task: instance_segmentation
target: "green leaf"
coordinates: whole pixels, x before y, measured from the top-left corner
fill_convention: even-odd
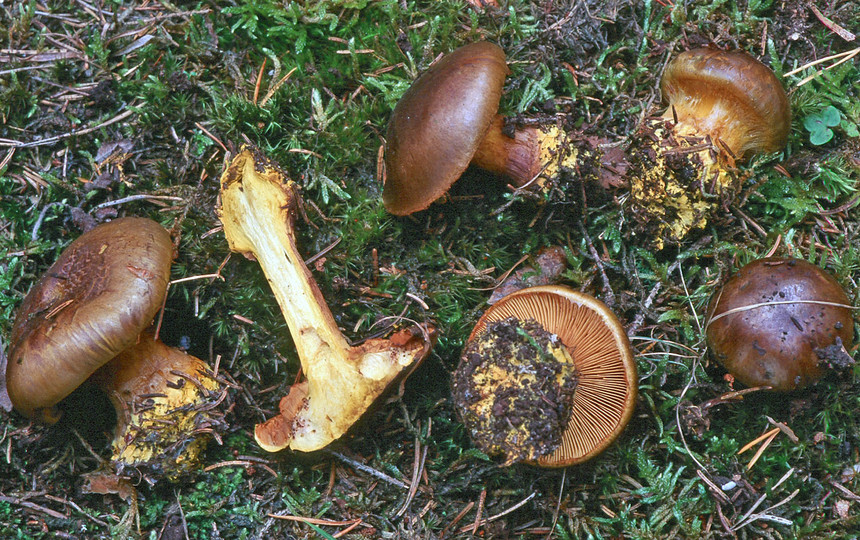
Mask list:
[[[826,127],[822,127],[822,128],[811,132],[809,140],[812,144],[816,145],[820,145],[824,144],[828,142],[832,139],[833,135],[833,131]]]
[[[821,122],[826,126],[833,127],[839,125],[841,118],[841,114],[838,109],[833,106],[829,106],[820,113]]]

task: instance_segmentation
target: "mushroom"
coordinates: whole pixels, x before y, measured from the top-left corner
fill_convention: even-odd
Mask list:
[[[820,268],[801,259],[771,257],[757,260],[744,266],[720,288],[709,303],[706,333],[710,352],[737,380],[750,387],[767,386],[778,391],[799,390],[815,382],[829,369],[847,367],[854,362],[844,348],[854,342],[852,307],[846,293],[834,278]]]
[[[575,151],[566,144],[566,135],[553,125],[521,128],[509,133],[505,126],[505,118],[497,113],[505,78],[508,72],[504,53],[500,47],[488,42],[477,42],[462,46],[439,60],[417,79],[402,97],[394,109],[386,134],[385,167],[383,201],[387,210],[396,215],[407,215],[426,208],[434,201],[444,195],[470,164],[504,177],[516,187],[521,187],[541,176],[554,177],[561,166],[569,167],[575,160]]]
[[[454,402],[473,440],[479,448],[490,454],[504,454],[505,465],[518,461],[534,462],[543,467],[563,467],[584,462],[602,452],[617,438],[632,417],[637,395],[637,379],[635,363],[627,336],[615,315],[598,299],[562,286],[540,286],[520,290],[504,297],[487,309],[473,329],[453,378]]]
[[[294,222],[298,198],[295,184],[285,178],[275,165],[256,150],[244,147],[222,174],[219,214],[230,249],[256,259],[262,267],[292,335],[306,380],[293,385],[280,403],[280,414],[255,427],[255,438],[263,449],[273,452],[287,448],[307,452],[322,448],[343,435],[394,380],[414,366],[430,351],[432,330],[426,328],[401,330],[387,339],[371,339],[352,347],[341,333],[318,287],[304,263],[296,245]]]
[[[669,107],[661,117],[649,119],[634,137],[629,156],[630,199],[640,234],[652,239],[658,250],[666,243],[677,244],[692,230],[704,228],[710,216],[730,200],[741,184],[734,173],[735,163],[757,153],[777,151],[785,145],[790,128],[790,107],[781,83],[769,68],[743,51],[724,51],[712,48],[699,48],[682,53],[669,63],[663,75],[661,86]]]
[[[184,470],[203,446],[195,430],[209,428],[214,417],[204,410],[220,385],[209,375],[205,363],[180,351],[171,350],[144,332],[162,306],[168,285],[173,246],[168,231],[150,219],[126,217],[97,226],[73,241],[29,292],[17,312],[10,339],[6,383],[13,407],[26,416],[52,424],[61,417],[56,404],[90,378],[113,399],[118,418],[113,460],[117,466],[148,467],[172,476]],[[134,380],[136,388],[125,384]]]

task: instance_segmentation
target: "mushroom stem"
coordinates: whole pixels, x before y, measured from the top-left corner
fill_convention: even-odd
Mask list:
[[[155,339],[148,331],[139,336],[137,343],[126,349],[90,377],[109,397],[117,413],[112,461],[120,467],[138,467],[143,465],[174,479],[194,465],[207,440],[199,435],[221,427],[220,415],[213,410],[223,396],[221,385],[212,375],[206,363],[195,357]]]
[[[350,346],[341,333],[318,287],[298,252],[294,228],[296,188],[270,161],[256,151],[245,147],[234,159],[222,175],[220,217],[231,250],[253,256],[261,265],[293,337],[306,381],[292,386],[288,394],[281,401],[279,415],[256,427],[254,436],[261,447],[272,452],[288,448],[303,451],[320,449],[341,436],[403,370],[419,361],[429,351],[430,341],[426,329],[417,335],[408,330],[398,332],[389,339],[371,339],[358,346]]]
[[[554,126],[526,127],[518,128],[510,135],[505,133],[505,117],[497,114],[476,150],[470,164],[510,180],[515,187],[521,187],[536,179],[541,173],[544,178],[553,178],[557,176],[560,167],[574,168],[577,161],[577,150],[568,142],[566,134]]]

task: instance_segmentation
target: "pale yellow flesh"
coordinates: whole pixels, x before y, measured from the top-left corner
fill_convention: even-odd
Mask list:
[[[313,451],[324,447],[345,433],[403,369],[420,359],[429,350],[422,339],[370,340],[358,347],[350,347],[337,326],[331,313],[296,247],[292,213],[295,202],[295,186],[262,157],[244,148],[222,175],[220,216],[231,250],[253,256],[261,265],[293,337],[306,381],[293,387],[290,395],[281,401],[281,414],[258,426],[255,431],[257,441],[265,450],[274,452],[287,448],[302,451]]]

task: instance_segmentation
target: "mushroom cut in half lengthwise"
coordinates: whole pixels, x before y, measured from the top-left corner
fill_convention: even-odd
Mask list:
[[[603,303],[593,297],[562,286],[539,286],[514,292],[495,303],[481,317],[472,332],[453,378],[454,402],[476,446],[490,455],[502,455],[505,465],[520,461],[551,467],[562,467],[584,462],[605,450],[620,434],[632,416],[637,396],[637,379],[635,363],[628,339],[619,321]]]
[[[574,158],[565,133],[552,124],[538,127],[528,126],[506,128],[506,118],[498,113],[505,78],[509,72],[503,50],[497,45],[487,42],[477,42],[465,45],[444,56],[417,79],[396,105],[389,123],[386,136],[383,202],[388,211],[396,215],[406,215],[425,209],[442,196],[470,165],[493,173],[517,187],[555,176],[561,166],[571,166]]]
[[[736,163],[756,154],[780,151],[786,143],[791,123],[790,105],[782,85],[771,69],[744,51],[725,51],[713,48],[700,48],[681,53],[668,64],[661,81],[662,93],[669,106],[662,116],[649,118],[632,138],[627,157],[631,209],[639,232],[659,249],[665,244],[678,245],[691,231],[703,229],[732,199],[741,186],[735,167]]]
[[[263,449],[273,452],[288,448],[307,452],[320,449],[342,436],[395,379],[409,371],[429,352],[434,333],[430,327],[415,327],[398,331],[387,339],[370,339],[357,346],[351,346],[340,331],[329,308],[297,248],[294,223],[299,202],[296,186],[269,160],[255,149],[244,147],[222,174],[219,214],[230,249],[254,258],[260,264],[290,330],[297,350],[305,380],[291,386],[289,393],[280,400],[280,414],[255,427],[255,438]]]
[[[58,403],[88,379],[109,395],[119,417],[113,447],[113,462],[121,468],[128,466],[171,477],[188,470],[214,427],[219,425],[220,418],[212,409],[223,394],[203,361],[158,342],[147,330],[165,300],[174,246],[166,229],[150,219],[127,217],[99,225],[72,242],[26,296],[17,313],[11,334],[6,381],[13,407],[28,417],[52,423],[59,419]]]
[[[778,391],[800,390],[820,379],[827,371],[844,369],[854,364],[846,349],[852,346],[854,334],[852,306],[844,290],[835,279],[822,269],[802,259],[771,257],[757,260],[745,265],[719,289],[710,301],[706,330],[708,345],[713,356],[740,382],[751,387],[766,386]]]

